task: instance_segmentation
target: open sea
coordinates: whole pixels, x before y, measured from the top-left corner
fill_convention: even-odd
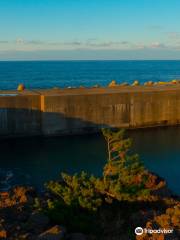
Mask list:
[[[139,80],[142,84],[146,81],[168,81],[174,79],[180,79],[180,61],[24,61],[4,62],[0,61],[0,89],[16,89],[18,84],[21,83],[25,84],[26,88],[41,88],[64,87],[72,87],[85,86],[89,87],[98,84],[102,86],[106,86],[113,79],[119,83],[126,82],[131,83],[135,80]]]
[[[72,174],[84,170],[97,176],[101,175],[102,168],[106,160],[106,152],[105,143],[101,135],[97,134],[93,134],[89,136],[78,136],[47,138],[41,138],[9,139],[0,140],[0,191],[8,190],[13,185],[22,184],[33,185],[42,190],[43,183],[49,180],[58,178],[60,172],[64,171]],[[97,84],[105,86],[114,78],[118,83],[125,82],[131,83],[135,80],[139,80],[142,83],[149,80],[156,81],[168,81],[174,79],[180,79],[180,61],[35,61],[19,62],[0,62],[0,89],[16,89],[19,83],[24,83],[27,88],[33,88],[70,87],[76,87],[81,85],[89,87]],[[163,128],[134,130],[128,131],[128,135],[134,140],[133,152],[137,152],[147,168],[165,178],[169,186],[175,193],[180,194],[180,186],[179,182],[180,176],[180,126]]]

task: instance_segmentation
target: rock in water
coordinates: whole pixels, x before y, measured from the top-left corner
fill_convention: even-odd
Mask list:
[[[114,87],[118,85],[117,84],[115,80],[112,80],[109,84],[108,86],[110,87]]]
[[[133,86],[139,86],[140,84],[138,80],[135,80],[132,85]]]
[[[18,91],[22,91],[26,89],[25,88],[24,84],[19,84],[17,88]]]

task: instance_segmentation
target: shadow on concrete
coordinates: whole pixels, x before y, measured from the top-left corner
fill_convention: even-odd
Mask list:
[[[42,112],[39,110],[26,109],[12,108],[0,108],[0,138],[7,137],[33,136],[54,136],[83,134],[87,134],[99,132],[102,128],[113,127],[113,126],[109,124],[105,124],[103,120],[103,115],[102,118],[102,122],[96,123],[89,121],[76,117],[70,117],[62,113]]]

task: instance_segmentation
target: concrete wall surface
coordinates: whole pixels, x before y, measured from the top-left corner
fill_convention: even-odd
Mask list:
[[[32,92],[27,92],[26,94],[10,95],[8,96],[4,95],[0,95],[0,136],[16,136],[23,135],[21,136],[32,135],[39,135],[41,132],[41,120],[40,101],[40,97],[39,95]]]
[[[156,126],[175,125],[180,123],[180,84],[173,86],[155,86],[151,87],[147,86],[103,88],[81,89],[63,89],[39,90],[16,92],[18,91],[0,91],[0,136],[52,135],[75,134],[91,132],[95,132],[104,127],[119,127],[132,128]]]

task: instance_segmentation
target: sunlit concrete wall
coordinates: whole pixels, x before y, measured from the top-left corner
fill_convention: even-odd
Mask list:
[[[176,86],[152,87],[132,87],[108,89],[82,89],[60,90],[47,90],[15,92],[16,96],[6,96],[7,92],[0,93],[0,136],[54,135],[75,134],[91,132],[95,132],[104,127],[119,127],[132,128],[156,126],[176,125],[180,123],[180,85]]]
[[[167,90],[166,91],[144,92],[132,93],[130,99],[131,97],[130,118],[130,127],[136,128],[137,127],[161,126],[170,125],[176,125],[180,123],[180,92],[179,90],[175,91],[171,91]]]
[[[79,133],[96,131],[103,127],[128,127],[130,120],[130,111],[129,96],[127,93],[119,94],[115,93],[113,94],[81,95],[57,95],[55,96],[51,95],[47,95],[43,97],[44,103],[44,113],[42,117],[42,130],[44,134]]]
[[[151,87],[153,88],[138,87],[134,88],[130,87],[122,89],[84,90],[79,91],[75,90],[58,93],[48,92],[42,93],[43,95],[42,100],[44,108],[42,110],[44,113],[42,117],[42,131],[45,135],[52,134],[61,134],[80,133],[97,131],[103,127],[118,127],[133,128],[159,126],[175,125],[180,123],[180,87],[172,87],[165,86],[163,87]]]
[[[0,96],[0,136],[18,136],[35,135],[39,135],[41,132],[41,122],[40,101],[40,96],[33,93],[27,93],[23,95],[11,96]]]

